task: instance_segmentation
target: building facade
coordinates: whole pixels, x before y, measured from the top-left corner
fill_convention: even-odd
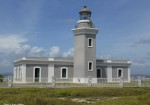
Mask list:
[[[79,21],[77,21],[76,27],[72,30],[74,34],[74,58],[56,58],[46,57],[48,58],[40,57],[25,57],[18,59],[14,61],[14,82],[20,82],[24,83],[31,82],[54,82],[52,81],[56,79],[65,80],[69,80],[73,82],[74,83],[88,83],[89,79],[92,80],[93,84],[98,82],[98,78],[106,78],[108,83],[109,82],[113,82],[114,78],[118,78],[122,77],[125,81],[129,82],[130,80],[130,65],[131,65],[130,61],[116,60],[110,60],[96,59],[96,34],[97,34],[99,30],[98,29],[94,27],[91,17],[91,12],[85,5],[84,8],[79,12],[80,16],[80,17]]]

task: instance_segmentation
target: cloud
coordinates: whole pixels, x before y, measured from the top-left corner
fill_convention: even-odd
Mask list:
[[[150,44],[150,39],[142,39],[140,40],[134,43],[137,44]]]
[[[61,56],[60,49],[58,46],[54,46],[50,49],[49,56],[52,57],[60,57]]]
[[[17,49],[14,53],[17,58],[19,57],[28,56],[35,56],[33,57],[37,56],[40,57],[38,56],[42,57],[40,56],[45,56],[46,54],[46,50],[43,48],[35,46],[31,46],[26,44],[26,45],[19,46],[21,47]]]
[[[65,51],[63,54],[63,57],[73,57],[74,55],[74,48],[69,49],[66,53]]]
[[[17,57],[28,56],[45,56],[46,52],[47,51],[43,48],[37,46],[33,46],[26,44],[28,40],[28,39],[20,35],[8,35],[4,36],[0,36],[0,53],[5,54],[14,54],[13,56]]]
[[[146,55],[145,59],[148,60],[150,60],[150,55],[149,51]]]
[[[15,50],[17,51],[14,51],[16,55],[27,54],[30,52],[31,46],[26,44],[27,45],[23,45],[21,46],[17,49]]]
[[[134,60],[132,64],[135,66],[141,66],[145,67],[146,66],[150,66],[150,62],[149,62],[145,60]]]
[[[134,74],[149,74],[149,72],[150,62],[132,62],[131,67],[131,73]]]
[[[21,36],[17,35],[7,35],[5,36],[0,36],[0,52],[3,53],[11,53],[21,47],[21,44],[28,41],[27,39]]]
[[[70,48],[67,52],[62,53],[60,49],[61,48],[57,46],[53,46],[50,50],[49,55],[51,57],[73,57],[74,55],[74,48]]]
[[[29,55],[40,56],[45,56],[46,50],[40,47],[35,46],[31,48]]]
[[[146,54],[150,56],[150,53],[148,53]]]
[[[28,41],[28,39],[20,35],[8,35],[4,36],[0,36],[0,53],[5,54],[14,54],[13,56],[17,57],[18,59],[18,57],[27,56],[46,56],[46,53],[48,56],[48,53],[44,48],[36,46],[32,46],[28,44],[26,44]],[[72,57],[74,53],[74,49],[72,48],[68,50],[69,51],[62,53],[61,51],[60,53],[60,48],[58,46],[54,46],[52,47],[51,48],[49,54],[50,57]]]
[[[56,46],[51,47],[49,51],[43,48],[38,46],[34,46],[33,44],[33,46],[28,44],[28,39],[25,37],[21,35],[14,35],[10,34],[12,35],[0,35],[0,62],[1,60],[0,65],[0,69],[1,69],[0,72],[4,72],[12,70],[11,68],[13,64],[12,63],[14,59],[20,58],[25,56],[26,57],[45,57],[49,55],[51,57],[73,57],[74,53],[74,49],[72,48],[71,47],[68,51],[64,52],[61,52],[60,47]],[[3,69],[5,69],[5,71],[1,71]]]
[[[10,61],[9,61],[5,59],[4,59],[0,62],[0,66],[6,66],[4,67],[9,66],[10,66]]]

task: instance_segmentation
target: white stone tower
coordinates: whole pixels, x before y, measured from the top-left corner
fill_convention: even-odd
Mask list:
[[[76,83],[87,83],[89,80],[89,78],[92,78],[92,82],[97,82],[96,76],[96,34],[98,33],[98,29],[94,27],[94,26],[91,19],[91,12],[85,5],[84,8],[79,12],[80,16],[80,20],[77,23],[76,27],[73,29],[72,30],[74,34],[74,50],[75,48],[74,57],[74,67],[73,82]]]

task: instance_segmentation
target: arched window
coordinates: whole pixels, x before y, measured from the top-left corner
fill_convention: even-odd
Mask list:
[[[61,78],[63,79],[67,79],[68,77],[68,68],[64,67],[62,67],[61,70]]]
[[[93,47],[93,39],[92,38],[88,38],[88,47]]]
[[[123,77],[123,70],[124,69],[120,68],[118,69],[117,70],[117,76],[118,78]]]
[[[94,62],[90,61],[88,63],[88,70],[91,71],[93,70],[93,63]]]

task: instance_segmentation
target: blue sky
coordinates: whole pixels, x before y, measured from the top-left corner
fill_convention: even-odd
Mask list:
[[[96,27],[100,29],[100,31],[97,36],[97,57],[116,59],[126,59],[132,61],[131,74],[150,74],[150,12],[150,0],[0,0],[0,73],[12,73],[13,61],[15,59],[24,56],[52,56],[50,57],[65,56],[63,57],[73,56],[74,37],[71,30],[75,25],[79,18],[79,14],[78,13],[83,6],[87,5],[92,12],[92,19]]]

